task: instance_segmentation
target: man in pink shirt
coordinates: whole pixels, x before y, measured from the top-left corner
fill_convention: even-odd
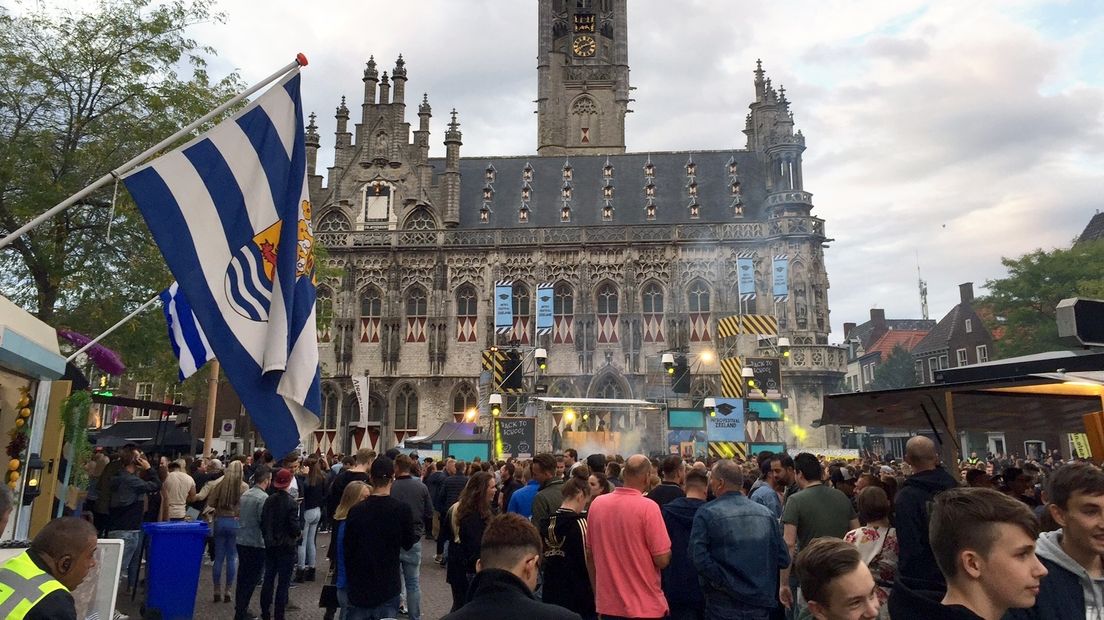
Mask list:
[[[643,496],[651,471],[651,464],[645,455],[634,455],[627,460],[623,473],[624,486],[617,488],[611,493],[595,498],[588,513],[586,543],[588,568],[593,576],[596,595],[596,611],[604,620],[624,618],[643,619],[658,619],[667,616],[668,606],[661,585],[661,570],[669,564],[671,557],[671,544],[658,504]]]

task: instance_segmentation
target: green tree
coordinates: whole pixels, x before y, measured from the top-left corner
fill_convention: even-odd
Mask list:
[[[873,390],[881,390],[905,388],[915,386],[917,383],[914,363],[914,359],[910,352],[900,345],[896,345],[888,357],[875,367],[873,381],[871,385]]]
[[[0,82],[0,235],[5,235],[199,117],[242,88],[238,74],[212,81],[205,68],[205,59],[215,53],[186,36],[189,26],[220,19],[207,0],[174,0],[160,4],[147,0],[102,0],[92,8],[77,11],[42,8],[38,3],[15,15],[0,7],[0,56],[6,75]],[[47,322],[96,335],[171,282],[171,277],[138,212],[122,187],[108,185],[0,251],[0,291]],[[104,342],[121,353],[130,367],[167,376],[173,365],[159,313],[152,308]]]
[[[1039,249],[1015,259],[1005,258],[1001,262],[1008,270],[1007,277],[987,281],[985,285],[988,295],[979,300],[979,309],[983,315],[991,315],[988,326],[998,338],[996,344],[998,354],[1003,358],[1068,348],[1069,344],[1058,339],[1054,308],[1062,299],[1073,297],[1104,298],[1104,239],[1078,243],[1069,248],[1046,252]]]

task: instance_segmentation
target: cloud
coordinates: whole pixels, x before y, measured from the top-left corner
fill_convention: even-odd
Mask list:
[[[917,259],[928,282],[933,318],[939,318],[958,300],[957,283],[1002,277],[1001,257],[1067,244],[1088,221],[1104,193],[1100,167],[1104,162],[1104,92],[1099,64],[1104,61],[1104,22],[1092,2],[1048,3],[1034,0],[957,2],[806,0],[785,3],[631,0],[629,50],[635,101],[626,124],[630,151],[743,148],[744,117],[752,97],[752,69],[760,57],[775,86],[785,85],[798,128],[808,137],[803,177],[834,241],[826,254],[835,341],[843,321],[862,321],[873,304],[883,307],[891,318],[918,316]],[[403,3],[354,3],[320,0],[308,5],[279,0],[262,4],[222,1],[229,24],[197,27],[192,36],[220,50],[211,72],[239,68],[247,82],[259,79],[302,50],[312,59],[304,75],[306,108],[318,111],[323,143],[320,166],[332,162],[333,111],[344,93],[354,121],[359,117],[364,63],[371,53],[388,72],[400,51],[408,63],[408,120],[425,91],[433,108],[432,155],[443,155],[442,136],[449,109],[458,109],[464,135],[463,155],[514,155],[535,151],[536,2],[512,0],[420,0]]]

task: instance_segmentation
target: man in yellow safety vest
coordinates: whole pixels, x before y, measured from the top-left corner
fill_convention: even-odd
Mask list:
[[[0,565],[0,618],[8,620],[77,620],[74,600],[70,591],[78,586],[95,564],[94,554],[97,546],[96,528],[88,522],[71,516],[51,521],[40,531],[26,551]]]

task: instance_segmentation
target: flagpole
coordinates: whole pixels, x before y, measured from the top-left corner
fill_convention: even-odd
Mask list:
[[[151,305],[160,299],[159,294],[155,296],[112,326],[95,338],[80,348],[66,359],[66,363],[70,362],[107,336],[142,312]]]
[[[0,249],[9,245],[23,235],[57,214],[68,208],[109,182],[120,177],[150,157],[220,114],[245,98],[297,68],[308,64],[306,56],[300,52],[295,60],[248,89],[233,97],[205,115],[102,177],[96,181],[40,215],[10,234],[0,240]]]
[[[220,368],[220,364],[217,358],[210,361],[210,377],[208,381],[208,397],[206,411],[204,444],[203,451],[203,457],[208,459],[210,453],[213,440],[214,428],[214,423]]]

